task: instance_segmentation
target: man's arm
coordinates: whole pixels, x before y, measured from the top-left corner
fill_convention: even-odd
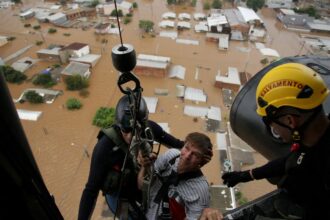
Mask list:
[[[163,144],[169,148],[175,148],[180,149],[183,147],[184,143],[185,142],[181,140],[164,131],[156,122],[150,120],[149,119],[148,124],[152,131],[154,136],[155,141],[159,142],[159,143]]]
[[[200,220],[221,220],[223,219],[223,215],[222,214],[219,210],[211,208],[205,208],[202,213],[199,219]]]

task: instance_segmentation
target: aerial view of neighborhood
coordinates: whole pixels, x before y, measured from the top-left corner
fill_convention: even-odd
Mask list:
[[[155,121],[167,132],[181,139],[194,130],[207,134],[213,143],[213,159],[202,169],[210,185],[212,207],[225,212],[274,190],[275,186],[264,180],[239,185],[234,191],[223,185],[221,176],[224,171],[245,169],[262,164],[267,160],[232,132],[229,119],[231,107],[238,92],[254,75],[271,63],[285,57],[309,55],[330,56],[330,1],[324,0],[94,0],[0,0],[0,71],[4,76],[28,141],[45,183],[65,219],[77,219],[80,199],[87,180],[93,151],[99,130],[109,124],[104,115],[112,114],[117,102],[123,94],[116,83],[121,73],[112,64],[112,48],[122,43],[133,47],[136,54],[136,66],[132,71],[138,78],[143,89],[142,95],[148,106],[149,118]],[[103,196],[99,196],[92,220],[109,219],[111,215]]]

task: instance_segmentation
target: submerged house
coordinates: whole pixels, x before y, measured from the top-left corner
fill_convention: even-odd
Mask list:
[[[63,79],[64,79],[68,76],[77,75],[79,75],[85,78],[89,78],[90,74],[91,74],[90,69],[90,65],[82,63],[76,62],[71,62],[61,73]]]
[[[143,54],[139,54],[137,58],[137,63],[135,68],[134,71],[137,75],[150,76],[159,77],[163,77],[167,76],[168,71],[171,59],[168,57],[149,55]]]
[[[76,42],[72,43],[67,46],[63,47],[60,51],[60,56],[62,63],[67,63],[69,60],[69,58],[76,58],[81,57],[90,53],[90,49],[89,45],[84,43],[83,43]]]
[[[215,79],[215,87],[217,87],[223,89],[223,88],[230,89],[237,92],[240,88],[241,86],[241,82],[239,73],[237,69],[237,68],[232,67],[228,67],[228,73],[224,76],[217,75]]]

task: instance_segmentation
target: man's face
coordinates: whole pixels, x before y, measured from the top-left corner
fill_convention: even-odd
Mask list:
[[[271,129],[271,131],[274,137],[279,139],[283,141],[285,143],[291,143],[292,141],[292,131],[288,128],[281,125],[275,122],[270,122],[269,125]],[[289,120],[287,116],[284,116],[277,119],[277,121],[281,123],[290,127],[290,125]]]
[[[203,158],[203,152],[196,146],[194,144],[190,142],[186,142],[184,146],[181,150],[179,165],[179,169],[184,172],[186,172],[198,169],[199,168]]]

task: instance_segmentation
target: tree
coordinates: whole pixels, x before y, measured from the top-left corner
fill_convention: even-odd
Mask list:
[[[133,2],[132,6],[133,6],[134,9],[138,8],[138,6],[137,2]]]
[[[25,99],[31,103],[35,104],[42,103],[43,103],[43,97],[37,93],[38,92],[31,90],[33,91],[29,91],[25,93]]]
[[[82,106],[82,104],[78,99],[74,98],[70,98],[66,101],[66,105],[67,109],[71,110],[80,109]]]
[[[53,28],[49,28],[48,33],[52,34],[57,32],[57,29]]]
[[[264,6],[265,2],[265,0],[247,0],[247,5],[248,7],[253,9],[256,12]]]
[[[91,4],[91,7],[95,7],[99,4],[99,0],[93,0]]]
[[[174,4],[176,4],[176,0],[167,0],[167,4],[169,5]]]
[[[47,87],[51,87],[57,83],[52,79],[52,78],[50,74],[39,74],[32,80],[34,81],[32,81],[34,85],[41,85],[47,88]]]
[[[100,107],[97,111],[93,119],[93,125],[103,128],[111,126],[114,122],[115,118],[115,110],[114,108]]]
[[[221,9],[222,8],[222,4],[220,0],[213,0],[212,4],[212,8],[217,9]]]
[[[110,16],[117,16],[117,12],[115,9],[111,12]],[[118,12],[118,17],[123,17],[123,13],[122,10],[119,9]]]
[[[204,11],[205,10],[209,10],[210,8],[210,3],[209,2],[205,2],[203,6]]]
[[[152,21],[148,20],[140,20],[139,23],[139,28],[143,29],[146,33],[148,33],[152,31],[153,29],[154,23]]]
[[[89,85],[88,79],[77,74],[73,74],[75,75],[68,76],[65,80],[66,85],[68,90],[80,90],[88,87]]]
[[[20,83],[24,81],[27,77],[26,75],[21,72],[16,70],[9,66],[0,66],[0,74],[3,74],[7,82],[14,83]]]

